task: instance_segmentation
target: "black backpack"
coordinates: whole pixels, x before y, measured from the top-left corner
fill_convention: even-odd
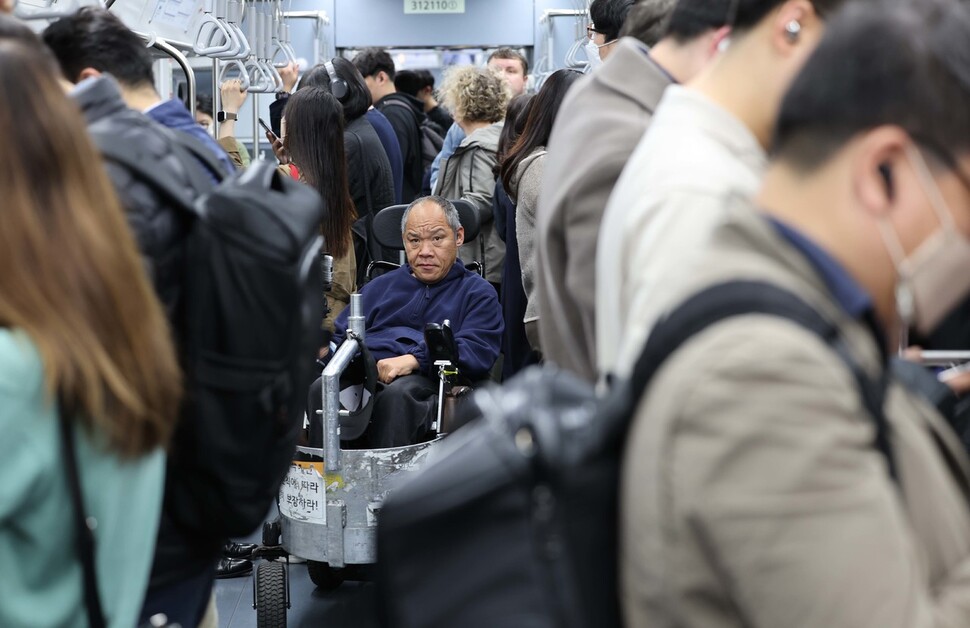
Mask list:
[[[190,168],[196,189],[212,188],[195,200],[130,143],[120,143],[94,129],[92,135],[104,158],[121,165],[193,219],[187,242],[182,312],[176,324],[186,375],[187,399],[169,456],[165,508],[176,522],[204,538],[218,539],[249,534],[264,520],[290,464],[303,418],[306,391],[310,384],[313,360],[321,344],[320,322],[324,306],[322,281],[318,263],[322,240],[318,232],[325,212],[317,191],[279,174],[275,165],[258,160],[248,170],[232,174],[217,185],[200,167]],[[218,165],[204,145],[181,134],[171,133],[172,147],[186,164],[200,160],[218,178]]]
[[[419,120],[411,107],[407,104],[403,102],[395,100],[390,100],[386,102],[385,106],[394,106],[408,109],[414,115],[420,131],[422,160],[422,172],[427,173],[432,166],[434,160],[440,152],[444,144],[444,138],[443,131],[438,124],[426,117]]]
[[[502,387],[477,391],[474,397],[480,417],[442,441],[425,466],[389,493],[381,511],[378,533],[378,583],[382,620],[387,628],[508,626],[541,628],[621,626],[618,594],[618,487],[625,440],[638,401],[662,363],[692,336],[723,319],[754,312],[786,318],[818,334],[838,353],[856,376],[862,398],[877,427],[876,446],[895,471],[882,411],[885,381],[871,382],[849,356],[835,327],[792,294],[762,282],[733,282],[711,288],[695,296],[659,325],[649,340],[628,384],[619,384],[608,398],[598,401],[591,386],[564,372],[534,366]]]

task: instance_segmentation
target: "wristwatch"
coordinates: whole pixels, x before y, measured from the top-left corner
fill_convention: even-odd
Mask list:
[[[238,119],[236,113],[231,113],[223,111],[219,111],[217,114],[217,120],[219,123],[223,123],[227,121],[235,121]]]

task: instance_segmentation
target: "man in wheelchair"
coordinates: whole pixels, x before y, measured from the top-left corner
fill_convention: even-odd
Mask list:
[[[502,313],[494,288],[478,274],[467,269],[457,257],[458,249],[464,241],[464,233],[456,207],[447,199],[431,196],[415,200],[403,213],[402,232],[408,264],[370,281],[361,291],[365,321],[365,345],[376,361],[378,381],[369,425],[352,446],[363,448],[379,448],[405,446],[427,438],[437,414],[438,394],[437,370],[424,337],[427,324],[449,321],[457,349],[457,366],[462,378],[472,382],[486,379],[499,353],[503,329]],[[349,312],[347,308],[335,322],[334,345],[339,347],[346,337]],[[310,409],[320,408],[320,380],[310,390]]]

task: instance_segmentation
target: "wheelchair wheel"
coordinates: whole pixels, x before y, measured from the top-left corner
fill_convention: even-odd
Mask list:
[[[333,569],[326,563],[308,560],[307,565],[308,573],[311,580],[317,588],[326,591],[332,591],[339,587],[344,581],[344,577],[341,571]]]
[[[257,628],[285,628],[287,621],[287,588],[285,567],[282,563],[264,562],[257,566],[255,574],[257,618]]]

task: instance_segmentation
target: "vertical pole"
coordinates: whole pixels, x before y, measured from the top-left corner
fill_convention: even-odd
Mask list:
[[[348,329],[361,338],[365,338],[365,319],[363,310],[362,295],[357,293],[351,295],[350,308],[350,313],[348,319]]]
[[[253,119],[252,123],[253,133],[253,159],[258,159],[260,156],[259,137],[260,139],[260,127],[258,123],[259,117],[259,94],[253,92],[251,104],[253,108]]]
[[[218,140],[220,123],[218,121],[216,113],[224,108],[221,101],[221,91],[219,83],[219,60],[213,57],[212,64],[212,100],[214,104],[214,111],[212,112],[213,120],[213,128],[215,136]]]

